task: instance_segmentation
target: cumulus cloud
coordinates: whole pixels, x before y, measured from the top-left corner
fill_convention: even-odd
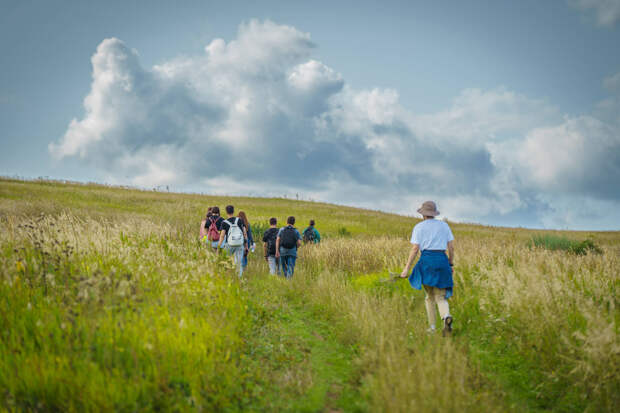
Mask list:
[[[201,55],[174,59],[148,69],[142,66],[137,52],[118,39],[105,39],[92,57],[93,79],[90,92],[84,101],[85,116],[71,121],[64,136],[48,146],[54,158],[77,157],[107,174],[109,180],[145,186],[172,185],[177,188],[227,194],[279,195],[300,193],[310,198],[413,214],[419,203],[427,199],[436,199],[450,218],[472,221],[520,223],[531,210],[539,211],[531,226],[582,219],[563,210],[571,203],[554,204],[554,198],[573,196],[596,201],[599,208],[620,200],[620,191],[610,183],[619,180],[619,126],[599,115],[567,117],[545,100],[533,99],[501,87],[491,90],[469,89],[459,94],[445,110],[429,114],[413,114],[400,104],[398,91],[390,89],[357,90],[348,85],[336,70],[312,57],[315,46],[309,35],[289,26],[253,20],[241,25],[234,40],[214,39]],[[599,111],[610,113],[617,107],[611,102]]]
[[[553,192],[563,194],[573,192],[580,194],[587,194],[604,199],[620,199],[620,192],[617,186],[620,181],[620,141],[617,130],[591,116],[582,116],[575,118],[567,118],[561,125],[545,128],[537,128],[528,133],[518,151],[515,159],[521,167],[521,179],[533,188],[542,190],[546,193]]]
[[[569,0],[569,4],[574,7],[586,12],[593,12],[595,16],[597,23],[602,26],[614,26],[620,19],[620,0]]]

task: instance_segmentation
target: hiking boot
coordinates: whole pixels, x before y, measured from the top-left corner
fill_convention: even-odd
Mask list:
[[[442,332],[444,337],[446,336],[450,336],[452,332],[452,325],[453,319],[451,316],[447,316],[444,320],[444,327],[443,332]]]
[[[436,333],[436,329],[433,327],[429,327],[428,329],[427,327],[426,333],[430,335],[434,334]]]

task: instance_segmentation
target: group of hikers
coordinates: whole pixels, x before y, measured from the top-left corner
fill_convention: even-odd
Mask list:
[[[423,221],[414,226],[410,242],[412,247],[405,267],[400,275],[401,278],[408,278],[411,286],[416,289],[425,291],[425,303],[429,325],[429,333],[437,331],[436,306],[442,320],[444,335],[449,335],[452,330],[453,318],[450,313],[448,301],[453,292],[454,237],[448,223],[434,218],[440,214],[434,201],[427,201],[416,211],[423,216]],[[226,209],[227,219],[222,218],[218,207],[210,207],[206,217],[201,223],[200,238],[218,252],[223,248],[233,257],[241,277],[247,264],[248,251],[254,251],[255,246],[250,225],[246,214],[242,210],[235,217],[233,205],[228,205]],[[295,216],[288,216],[286,226],[278,228],[276,218],[269,218],[269,227],[263,234],[263,252],[271,274],[281,274],[287,278],[293,277],[298,248],[302,245],[302,241],[316,243],[320,242],[320,233],[316,230],[314,220],[310,220],[309,226],[303,231],[303,237],[295,227]],[[409,269],[419,252],[420,258],[410,273]]]
[[[221,217],[219,206],[209,207],[205,219],[201,221],[199,239],[218,253],[223,249],[232,257],[237,268],[239,277],[243,277],[243,271],[247,266],[249,253],[256,251],[251,226],[246,213],[241,210],[235,217],[235,210],[233,204],[225,207],[227,218]],[[292,278],[294,271],[298,249],[302,243],[319,243],[321,239],[320,234],[315,227],[315,220],[310,220],[309,225],[303,232],[303,237],[295,226],[295,216],[288,216],[286,225],[278,229],[276,217],[269,218],[269,228],[264,232],[262,240],[264,257],[268,264],[271,274],[277,275],[281,274],[287,278]]]

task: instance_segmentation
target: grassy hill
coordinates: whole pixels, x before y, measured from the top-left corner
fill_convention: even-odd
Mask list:
[[[618,295],[620,250],[620,233],[536,231],[450,223],[456,238],[455,295],[450,301],[456,329],[450,338],[427,334],[423,293],[410,288],[406,281],[383,283],[389,271],[401,271],[409,250],[408,238],[416,219],[378,212],[320,203],[278,199],[221,197],[141,191],[103,186],[5,180],[0,181],[0,406],[7,410],[97,411],[101,410],[306,411],[615,411],[620,403],[620,360]],[[273,215],[283,222],[288,215],[295,215],[300,228],[313,218],[324,239],[320,245],[302,248],[293,280],[269,276],[259,244],[242,282],[235,276],[230,260],[207,251],[197,240],[198,226],[208,206],[232,204],[245,211],[257,230]],[[532,237],[586,241],[598,248],[581,255],[569,250],[550,250],[551,242],[532,243]]]

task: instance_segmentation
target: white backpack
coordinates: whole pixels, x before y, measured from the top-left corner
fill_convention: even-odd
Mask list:
[[[244,237],[243,232],[239,226],[238,227],[238,222],[239,218],[235,219],[234,223],[228,221],[230,227],[229,227],[227,235],[227,245],[234,247],[242,246],[244,243]]]

